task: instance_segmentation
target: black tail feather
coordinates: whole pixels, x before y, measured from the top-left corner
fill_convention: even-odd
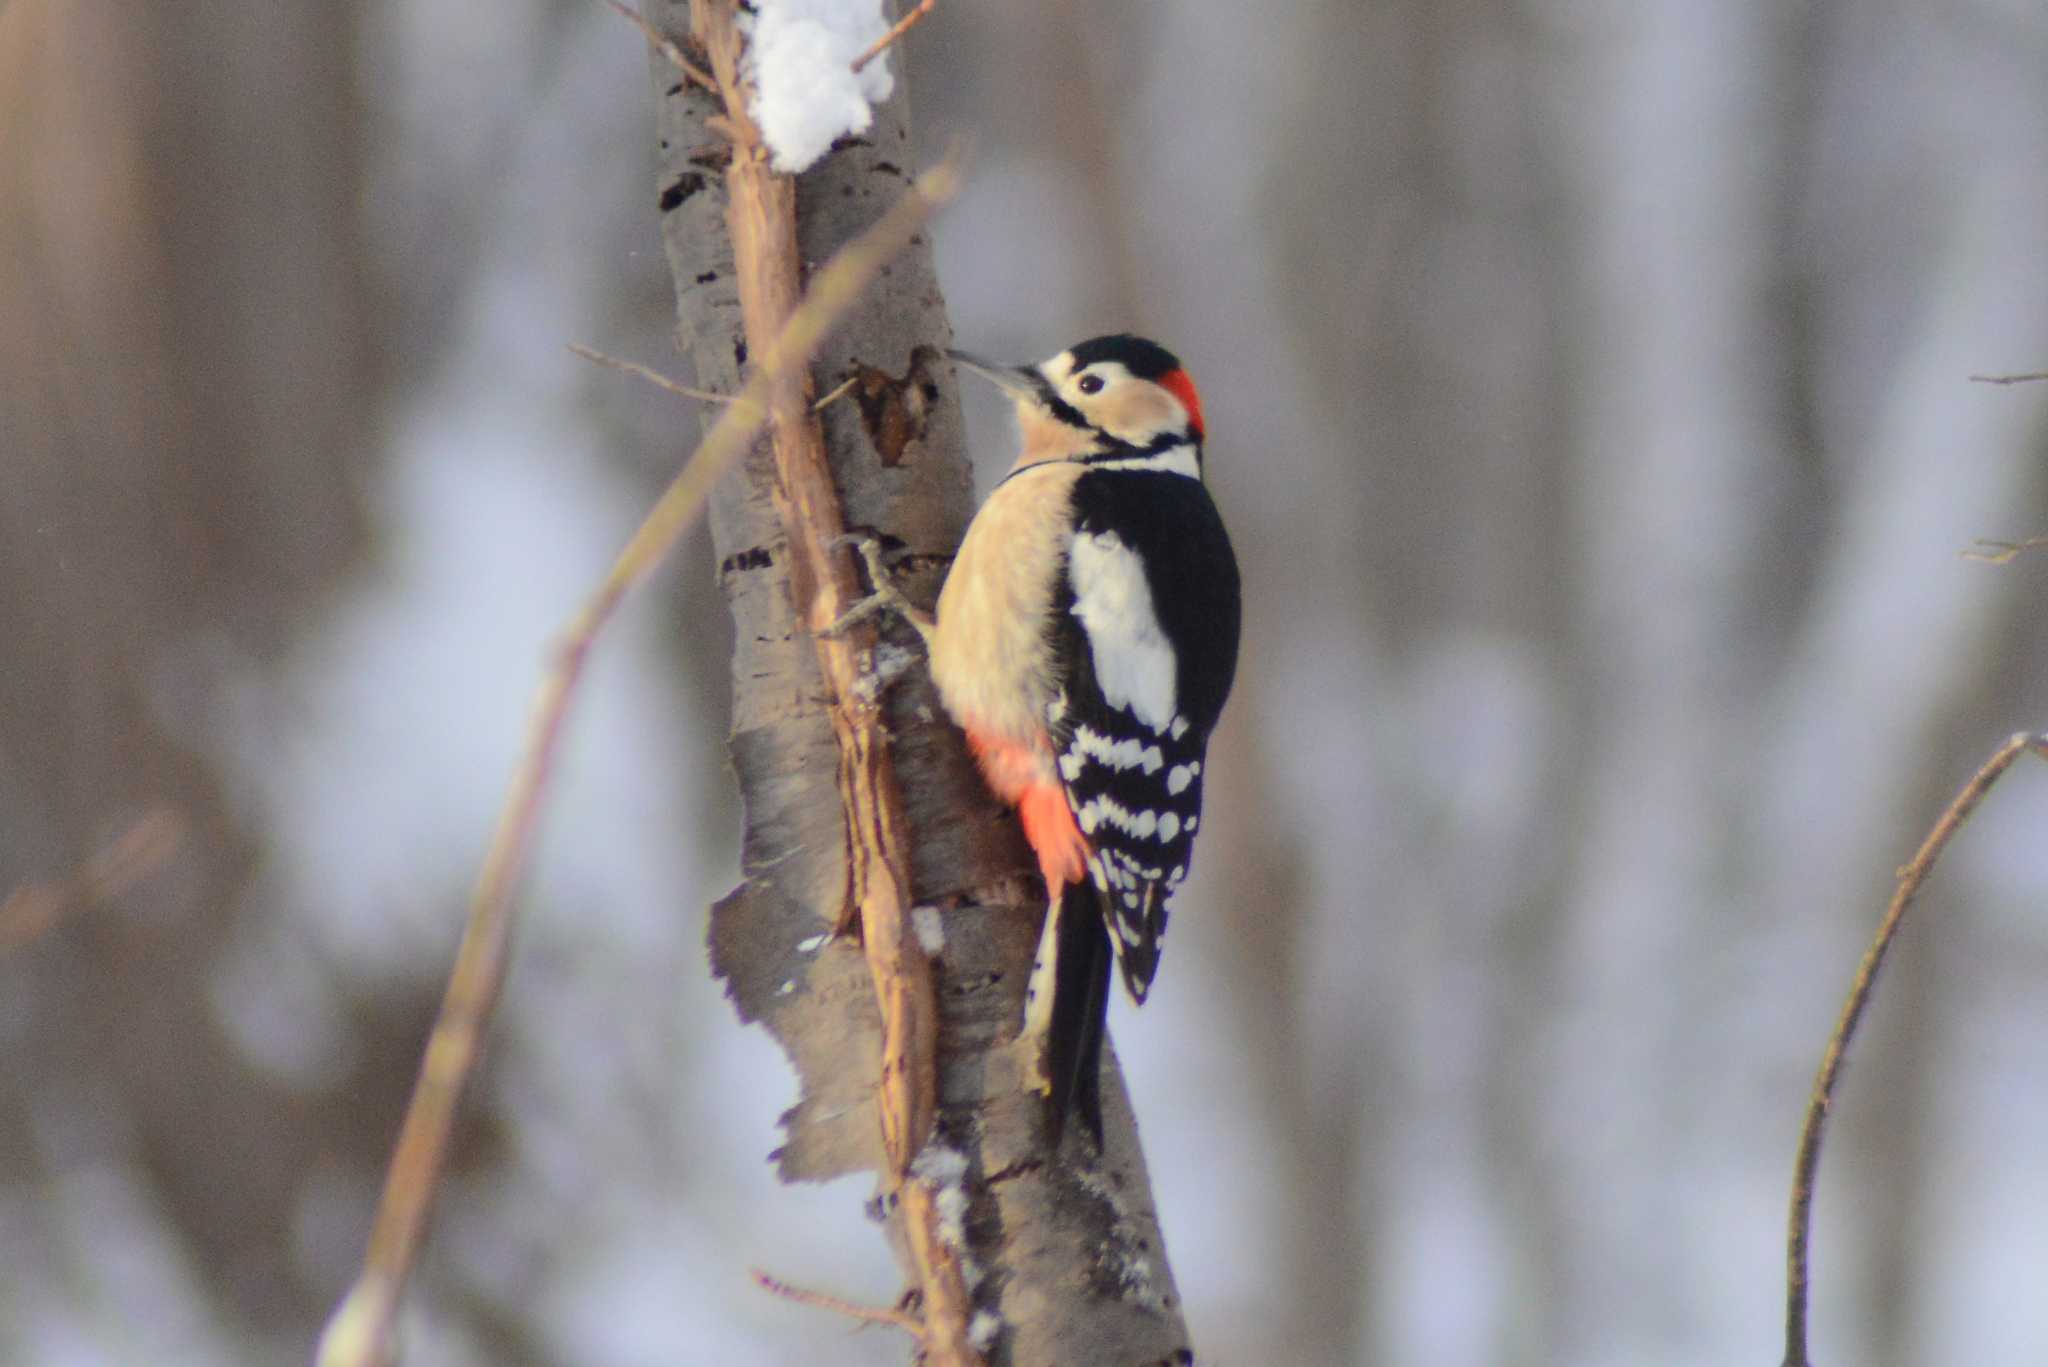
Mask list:
[[[1048,913],[1058,918],[1055,932],[1050,937],[1056,957],[1053,969],[1053,994],[1045,1050],[1046,1075],[1050,1084],[1050,1141],[1057,1148],[1069,1115],[1075,1112],[1099,1149],[1103,1130],[1100,1088],[1101,1052],[1105,1035],[1113,953],[1097,890],[1085,880],[1065,888],[1061,904]]]

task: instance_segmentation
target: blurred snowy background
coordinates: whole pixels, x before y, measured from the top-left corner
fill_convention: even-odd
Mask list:
[[[1220,739],[1207,841],[1153,1005],[1114,1016],[1197,1346],[1216,1364],[1668,1366],[1778,1362],[1783,1204],[1800,1109],[1820,1045],[1892,876],[1947,795],[2007,732],[2048,724],[2048,554],[1997,569],[1958,558],[1973,539],[2048,532],[2048,388],[1970,385],[1970,373],[2048,368],[2048,11],[2021,0],[1918,6],[1760,0],[1361,0],[1004,5],[945,0],[903,51],[922,138],[976,137],[973,183],[935,232],[959,338],[1017,359],[1129,325],[1176,347],[1205,388],[1214,483],[1249,580],[1247,664]],[[0,1360],[10,1364],[267,1364],[300,1360],[361,1255],[371,1201],[546,642],[696,432],[694,415],[564,351],[575,340],[670,366],[671,294],[657,239],[647,63],[637,34],[590,0],[13,2],[0,7],[0,890],[65,875],[148,809],[177,812],[188,840],[155,879],[0,956]],[[899,1288],[858,1186],[779,1190],[763,1160],[792,1084],[765,1035],[737,1028],[702,964],[704,905],[735,880],[736,803],[721,761],[727,628],[700,538],[610,636],[575,723],[493,1048],[406,1320],[412,1363],[593,1367],[902,1362],[902,1342],[752,1291],[746,1267],[875,1302]],[[1818,1202],[1815,1347],[1824,1362],[2038,1362],[2048,1340],[2048,880],[2048,772],[2023,765],[1960,841],[1906,934],[1850,1076]],[[974,398],[983,482],[1003,461],[1002,415]]]

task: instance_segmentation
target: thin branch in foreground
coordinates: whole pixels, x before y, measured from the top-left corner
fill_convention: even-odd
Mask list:
[[[70,914],[103,903],[123,893],[168,861],[184,841],[185,822],[169,807],[156,807],[146,812],[113,841],[92,856],[75,874],[64,880],[21,886],[0,902],[0,956],[18,949],[37,939]]]
[[[2012,385],[2031,382],[2048,381],[2048,371],[2001,375],[1974,374],[1967,378],[1973,382],[1997,385]]]
[[[392,1332],[400,1295],[418,1254],[427,1215],[444,1166],[458,1102],[474,1066],[505,972],[511,916],[511,896],[527,855],[564,723],[588,654],[619,602],[660,564],[705,503],[718,477],[748,448],[767,419],[770,390],[805,365],[823,337],[849,310],[886,263],[906,246],[934,209],[958,191],[958,163],[949,159],[928,172],[875,224],[825,265],[752,374],[622,550],[609,573],[569,626],[536,698],[522,755],[483,864],[442,1006],[430,1036],[385,1183],[362,1274],[331,1317],[316,1353],[317,1367],[380,1367],[391,1360]]]
[[[2035,549],[2048,548],[2048,536],[2036,536],[2021,542],[2011,542],[1982,538],[1976,540],[1975,545],[1981,549],[1962,551],[1961,556],[1966,559],[1987,563],[2001,565],[2009,563],[2022,554]]]
[[[878,39],[852,63],[852,71],[858,73],[929,14],[935,6],[935,0],[921,0],[918,4]]]
[[[640,378],[671,394],[694,401],[723,404],[733,402],[734,395],[717,393],[687,386],[649,367],[578,343],[569,343],[566,348],[580,357]],[[850,392],[860,381],[857,375],[849,378],[812,404],[812,412],[820,412]]]
[[[751,1269],[750,1274],[757,1286],[773,1295],[799,1303],[845,1316],[867,1324],[887,1324],[903,1330],[922,1343],[926,1336],[924,1325],[915,1317],[897,1307],[872,1307],[788,1284],[759,1269]]]
[[[732,402],[734,395],[720,394],[687,386],[649,367],[578,343],[568,343],[567,349],[580,357],[593,362],[640,378],[671,394],[693,401],[724,404]]]
[[[664,34],[641,13],[618,0],[602,0],[605,4],[625,18],[639,29],[651,47],[658,51],[689,80],[715,95],[719,87],[713,78],[690,61],[679,45]]]
[[[2048,761],[2048,733],[2019,733],[2009,738],[1962,788],[1941,815],[1911,861],[1899,871],[1897,887],[1883,919],[1856,972],[1838,1022],[1824,1052],[1807,1111],[1796,1162],[1788,1230],[1786,1340],[1784,1367],[1812,1367],[1807,1348],[1808,1266],[1811,1208],[1825,1124],[1848,1047],[1871,997],[1882,965],[1906,912],[1952,837],[1999,779],[2020,756],[2030,751]]]

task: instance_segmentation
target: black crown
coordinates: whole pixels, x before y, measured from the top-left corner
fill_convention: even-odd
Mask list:
[[[1133,334],[1122,333],[1095,337],[1073,347],[1071,353],[1075,370],[1100,361],[1120,362],[1134,377],[1156,381],[1181,367],[1179,360],[1170,352],[1156,343]]]

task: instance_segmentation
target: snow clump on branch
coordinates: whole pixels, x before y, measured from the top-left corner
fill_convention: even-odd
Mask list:
[[[872,124],[872,105],[888,98],[894,86],[883,52],[856,74],[852,65],[889,27],[882,0],[757,0],[747,63],[755,91],[753,116],[771,150],[774,169],[787,175],[803,171],[824,155],[839,136],[866,131]]]

